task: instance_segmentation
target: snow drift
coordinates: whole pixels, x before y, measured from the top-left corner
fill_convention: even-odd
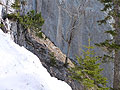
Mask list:
[[[4,34],[1,29],[0,32],[0,90],[72,90],[70,86],[64,82],[56,79],[56,78],[50,76],[50,75],[47,71],[42,65],[39,59],[33,54],[29,51],[27,50],[23,47],[21,47],[13,42],[9,34]]]

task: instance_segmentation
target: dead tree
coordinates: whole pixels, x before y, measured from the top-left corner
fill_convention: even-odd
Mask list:
[[[75,31],[78,26],[80,25],[80,20],[79,22],[80,18],[79,20],[80,14],[80,10],[78,9],[82,6],[78,5],[78,7],[70,6],[72,7],[71,10],[68,6],[64,7],[61,6],[65,5],[64,1],[62,0],[61,0],[61,2],[57,3],[59,10],[62,11],[62,10],[67,13],[70,18],[70,22],[68,26],[67,27],[67,32],[65,37],[62,33],[62,25],[59,24],[63,24],[62,23],[62,21],[60,20],[60,22],[58,22],[59,26],[57,27],[59,27],[58,30],[59,32],[57,33],[61,32],[61,36],[63,40],[67,43],[67,51],[66,55],[65,64],[63,65],[67,66],[68,64],[69,55],[72,41],[75,35]],[[62,19],[61,16],[60,17],[59,19],[61,19]],[[59,15],[62,15],[61,14],[60,12]]]

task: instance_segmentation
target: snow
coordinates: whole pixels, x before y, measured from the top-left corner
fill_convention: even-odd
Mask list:
[[[13,42],[9,34],[4,34],[1,29],[0,32],[0,90],[72,90],[71,88],[68,84],[63,81],[58,80],[55,78],[50,76],[50,75],[47,71],[42,65],[40,61],[37,56],[32,53],[24,48],[25,47],[21,47]]]

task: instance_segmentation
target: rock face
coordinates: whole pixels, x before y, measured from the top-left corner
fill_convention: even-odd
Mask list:
[[[104,16],[102,15],[104,15],[100,10],[102,7],[102,5],[98,2],[95,0],[58,0],[43,0],[42,2],[41,11],[45,20],[45,23],[43,27],[43,31],[55,44],[56,45],[65,53],[67,53],[68,45],[69,44],[65,41],[68,39],[69,41],[70,37],[70,33],[72,32],[73,33],[70,50],[69,55],[69,57],[74,58],[76,54],[77,55],[79,56],[81,51],[80,52],[80,48],[82,48],[82,45],[87,45],[88,43],[88,38],[91,38],[91,42],[94,43],[100,42],[107,38],[108,36],[104,34],[104,31],[108,29],[104,27],[106,26],[100,26],[97,24],[97,20],[99,20],[103,18]],[[73,32],[72,30],[73,28]]]
[[[45,23],[43,27],[43,31],[48,38],[57,46],[61,49],[62,52],[66,54],[68,50],[69,42],[70,40],[70,46],[69,57],[75,60],[75,55],[80,56],[81,54],[81,50],[79,49],[83,48],[83,45],[88,45],[88,38],[92,39],[91,40],[91,44],[94,45],[94,43],[98,43],[103,41],[106,39],[110,38],[107,34],[103,33],[107,30],[109,30],[110,27],[107,25],[103,25],[99,26],[97,22],[99,20],[103,19],[105,15],[106,14],[100,11],[102,9],[103,5],[99,2],[96,0],[38,0],[36,1],[41,3],[36,3],[36,9],[39,13],[41,10],[43,18],[45,19]],[[113,66],[113,64],[111,63],[106,63],[101,66],[101,67],[105,68],[103,75],[107,77],[109,82],[109,85],[112,85],[113,71],[112,72]],[[97,55],[102,55],[106,52],[104,52],[98,48],[95,49]]]
[[[100,26],[97,24],[97,20],[99,20],[103,19],[105,14],[99,10],[104,6],[101,4],[96,0],[27,0],[27,5],[23,6],[22,8],[25,13],[26,13],[30,10],[34,9],[37,12],[41,12],[43,17],[45,20],[45,24],[44,24],[42,29],[45,34],[56,46],[60,48],[62,52],[66,54],[68,50],[68,46],[70,45],[69,57],[75,61],[75,55],[81,56],[81,50],[79,49],[83,48],[83,45],[88,45],[88,38],[92,39],[91,40],[91,44],[98,43],[105,40],[107,38],[109,38],[109,36],[105,34],[104,33],[105,30],[108,30],[109,26],[105,26],[105,25]],[[35,50],[29,42],[29,44],[26,42],[24,30],[16,23],[15,22],[11,22],[11,30],[13,31],[12,33],[15,42],[22,46],[24,46],[33,52],[35,52]],[[112,73],[113,65],[112,63],[106,63],[108,64],[103,64],[103,66],[105,69],[103,74],[109,79],[109,85],[112,85],[112,79],[113,75],[110,73]],[[95,50],[98,56],[99,55],[103,55],[104,51],[103,53],[100,49],[96,48]],[[6,4],[7,0],[2,0],[6,6]],[[30,40],[32,39],[27,38]],[[4,6],[3,9],[5,9]],[[39,52],[36,53],[39,54]],[[14,0],[9,0],[12,1]],[[76,90],[78,89],[73,89]]]
[[[56,60],[56,59],[55,57],[56,64],[56,65],[51,64],[51,56],[52,58],[51,53],[52,53],[48,47],[43,43],[41,42],[45,42],[39,40],[35,37],[30,35],[30,33],[26,32],[28,31],[23,29],[21,25],[17,22],[13,21],[10,20],[10,21],[7,19],[3,20],[4,14],[5,12],[5,14],[14,12],[15,11],[10,8],[7,7],[10,7],[12,2],[13,2],[12,0],[10,1],[1,0],[1,3],[4,4],[0,6],[1,8],[0,12],[0,16],[1,22],[5,23],[4,24],[4,27],[6,31],[4,32],[9,32],[11,34],[11,38],[13,39],[15,43],[20,44],[18,45],[23,46],[33,53],[38,56],[38,57],[41,61],[43,65],[48,71],[51,75],[52,76],[53,76],[68,83],[72,88],[74,90],[82,90],[82,85],[81,85],[77,82],[72,80],[72,79],[68,77],[69,75],[68,70],[64,67],[63,66],[64,63],[59,60]],[[28,3],[27,6],[22,7],[23,11],[22,12],[24,11],[26,13],[30,10],[35,9],[34,4],[33,6],[33,2],[35,4],[34,2],[30,1],[26,2]],[[56,58],[59,59],[61,58]]]

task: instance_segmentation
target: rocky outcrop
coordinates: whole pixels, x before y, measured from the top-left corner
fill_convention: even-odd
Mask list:
[[[62,80],[68,83],[72,88],[72,90],[82,90],[82,85],[81,85],[77,82],[71,79],[69,76],[70,75],[67,69],[66,67],[65,69],[64,65],[63,67],[64,63],[65,56],[62,55],[59,53],[61,51],[57,52],[58,48],[54,46],[48,39],[46,40],[41,40],[36,37],[33,35],[24,30],[19,24],[19,28],[20,26],[21,28],[22,29],[16,28],[16,25],[12,27],[11,30],[16,30],[18,31],[13,31],[17,33],[17,37],[14,37],[14,41],[21,46],[23,46],[28,49],[28,50],[32,52],[36,55],[37,55],[40,60],[45,68],[46,68],[51,75],[52,76],[58,78],[60,80]],[[55,48],[56,48],[56,51],[52,51],[50,48],[50,46]],[[52,53],[57,53],[57,55],[53,56],[55,55]],[[64,60],[60,60],[62,56],[64,57],[62,59]],[[15,24],[15,22],[12,23]],[[52,46],[50,45],[51,44],[52,44]],[[48,43],[49,41],[49,45]],[[54,62],[55,60],[55,64]]]

